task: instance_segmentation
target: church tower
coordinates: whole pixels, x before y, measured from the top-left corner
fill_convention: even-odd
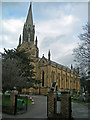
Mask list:
[[[35,25],[33,25],[33,21],[32,12],[32,6],[30,2],[30,5],[27,17],[26,21],[24,25],[23,32],[23,42],[29,42],[31,45],[34,44],[34,39],[35,29]]]
[[[20,34],[19,41],[18,49],[20,49],[24,48],[24,49],[28,51],[26,52],[29,52],[30,57],[37,60],[39,55],[39,50],[37,44],[38,42],[37,37],[36,35],[36,39],[34,38],[35,32],[35,25],[33,25],[32,9],[32,8],[32,4],[30,2],[30,7],[29,8],[27,17],[23,28],[23,36],[22,38]],[[21,42],[22,40],[22,44]]]

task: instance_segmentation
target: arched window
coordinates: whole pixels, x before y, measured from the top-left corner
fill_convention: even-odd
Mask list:
[[[44,87],[44,70],[42,73],[42,87]]]

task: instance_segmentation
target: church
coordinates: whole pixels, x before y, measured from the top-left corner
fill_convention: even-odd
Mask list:
[[[51,57],[50,49],[48,52],[48,58],[45,58],[44,53],[41,59],[39,56],[39,49],[37,45],[38,41],[37,36],[35,38],[35,25],[33,23],[32,11],[32,7],[31,3],[29,9],[28,13],[25,24],[24,23],[23,32],[23,36],[20,35],[18,49],[20,49],[24,48],[29,53],[29,57],[33,59],[34,62],[32,63],[34,66],[35,75],[35,79],[40,80],[41,83],[37,86],[37,89],[33,88],[27,89],[26,88],[22,89],[23,94],[24,93],[27,92],[31,94],[42,94],[47,95],[50,90],[52,85],[54,87],[54,91],[66,91],[68,90],[73,93],[73,92],[77,93],[80,92],[80,83],[79,72],[79,68],[75,69],[71,64],[71,69],[55,62],[51,60],[50,55]]]

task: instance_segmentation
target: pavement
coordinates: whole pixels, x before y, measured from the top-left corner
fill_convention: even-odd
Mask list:
[[[73,118],[89,118],[89,106],[88,108],[89,104],[87,104],[83,103],[85,104],[77,103],[72,103],[72,114]]]
[[[29,107],[27,112],[23,114],[16,115],[14,116],[15,115],[2,114],[2,117],[5,118],[47,118],[47,97],[46,96],[42,96],[36,95],[38,96],[32,96],[34,99],[35,103],[30,105],[30,107]],[[74,119],[75,120],[78,118],[86,118],[84,119],[88,118],[88,104],[73,103],[72,104],[72,115]],[[58,106],[58,114],[60,112],[60,108]],[[61,104],[59,102],[58,101],[57,105]]]

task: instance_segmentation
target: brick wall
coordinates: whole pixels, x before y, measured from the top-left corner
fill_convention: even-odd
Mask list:
[[[56,109],[57,106],[56,105],[57,100],[56,93],[55,93],[51,91],[51,92],[48,93],[47,102],[47,114],[48,118],[52,118],[56,112],[57,107]]]
[[[70,98],[71,100],[70,93],[68,92],[62,92],[61,95],[61,111],[62,117],[66,118],[70,118],[71,116],[71,102]]]
[[[12,111],[11,110],[12,114],[16,114],[16,100],[17,98],[16,97],[18,93],[14,91],[12,93],[11,91],[10,98],[10,108]]]
[[[61,112],[59,113],[57,113],[57,100],[57,93],[55,93],[52,91],[48,93],[47,106],[47,114],[48,118],[69,118],[70,120],[71,116],[71,100],[70,93],[68,92],[62,92],[61,95],[61,104],[58,104],[61,106],[58,106],[59,107],[61,108]]]

